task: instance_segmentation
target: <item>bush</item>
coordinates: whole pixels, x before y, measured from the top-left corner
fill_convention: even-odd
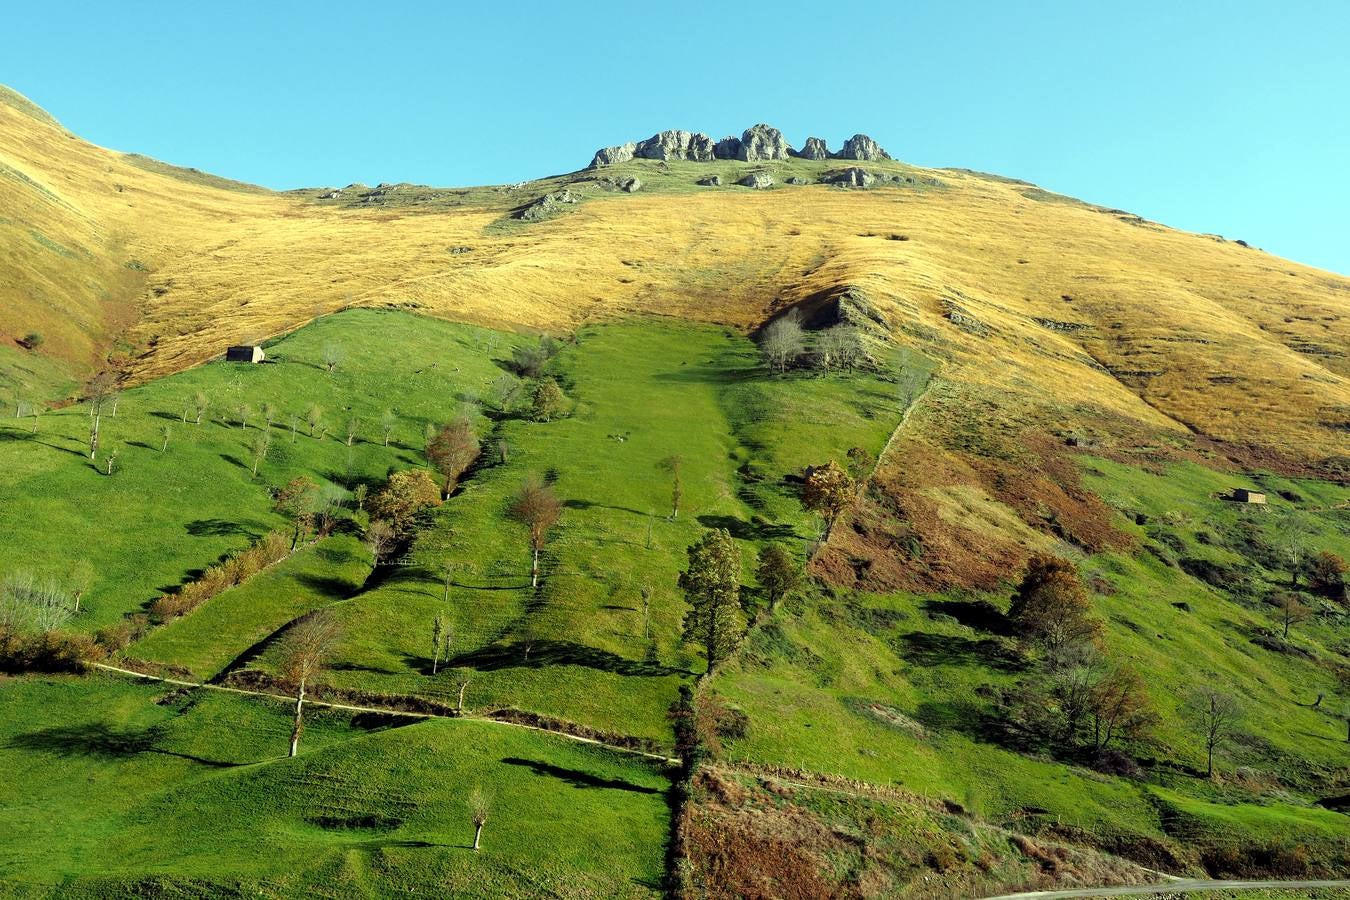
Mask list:
[[[17,342],[26,349],[35,350],[44,343],[45,339],[41,333],[34,331],[29,333]]]
[[[242,583],[288,555],[290,542],[287,536],[279,532],[271,532],[247,549],[232,554],[221,562],[208,568],[197,580],[187,583],[171,594],[162,595],[150,604],[149,611],[151,616],[158,624],[186,614],[226,590]],[[110,641],[118,637],[110,634]]]
[[[57,631],[26,634],[9,631],[0,635],[0,672],[15,674],[29,672],[52,673],[83,673],[90,663],[102,659],[105,654],[102,647],[86,635]]]

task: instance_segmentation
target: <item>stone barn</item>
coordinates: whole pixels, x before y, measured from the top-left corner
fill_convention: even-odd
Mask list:
[[[1233,493],[1233,499],[1238,502],[1252,504],[1266,504],[1266,495],[1260,492],[1254,491],[1244,488],[1236,488]]]
[[[229,346],[226,353],[226,361],[236,362],[257,363],[263,362],[266,358],[262,347],[254,345]]]

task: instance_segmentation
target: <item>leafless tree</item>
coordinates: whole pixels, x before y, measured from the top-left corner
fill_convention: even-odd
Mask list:
[[[253,439],[250,446],[252,457],[252,475],[256,478],[260,467],[270,450],[271,438],[269,431],[261,430]]]
[[[192,400],[193,411],[195,415],[194,424],[200,425],[204,415],[209,406],[209,397],[204,393],[199,391],[194,396]]]
[[[235,406],[235,414],[241,429],[247,429],[249,419],[252,415],[253,411],[251,406],[246,403],[240,403]]]
[[[398,536],[394,527],[384,520],[377,520],[371,523],[366,530],[366,543],[371,552],[375,566],[383,563],[396,546],[398,541]]]
[[[1212,688],[1204,688],[1195,692],[1191,698],[1190,704],[1199,724],[1206,750],[1207,760],[1206,777],[1212,777],[1214,770],[1214,753],[1233,733],[1240,716],[1240,710],[1237,700],[1231,695]]]
[[[800,356],[804,349],[803,331],[795,316],[790,315],[769,323],[762,332],[759,343],[761,351],[767,362],[781,374]]]
[[[166,424],[161,426],[160,430],[161,442],[161,453],[166,452],[172,434],[172,430],[170,426]]]
[[[95,578],[95,572],[91,563],[86,559],[80,559],[72,565],[66,579],[67,589],[73,601],[73,612],[79,614],[82,599],[92,586]]]
[[[326,372],[330,375],[336,370],[343,361],[345,357],[345,353],[341,345],[333,343],[325,343],[321,349],[323,365]]]
[[[658,464],[658,468],[671,476],[672,480],[671,505],[672,511],[669,517],[673,520],[678,517],[682,496],[682,483],[681,476],[683,461],[680,455],[671,455],[661,460]]]
[[[1301,602],[1298,597],[1291,592],[1284,592],[1275,597],[1275,617],[1282,626],[1282,635],[1284,639],[1288,639],[1291,625],[1305,621],[1312,615],[1313,610]]]
[[[490,797],[481,787],[475,786],[470,793],[467,803],[475,830],[472,850],[477,853],[480,848],[481,833],[488,819],[490,811]]]
[[[330,612],[321,610],[305,616],[289,629],[282,642],[281,671],[284,678],[296,685],[296,703],[289,756],[296,757],[303,726],[303,706],[307,686],[323,669],[334,651],[341,636],[340,628]]]
[[[428,460],[444,479],[444,497],[448,500],[458,481],[478,457],[481,445],[468,419],[460,418],[438,430],[428,442],[425,453]]]
[[[269,402],[264,402],[260,407],[260,413],[266,428],[270,430],[279,413],[276,405]]]
[[[398,422],[398,418],[392,410],[385,410],[382,415],[380,422],[383,439],[383,446],[388,447],[390,443],[393,432]]]
[[[351,447],[354,443],[360,428],[360,420],[354,416],[348,418],[346,425],[346,446]]]
[[[322,423],[323,413],[322,407],[316,404],[311,404],[306,411],[306,420],[310,436],[315,438],[317,430]]]
[[[106,475],[112,476],[115,462],[121,449],[115,446],[107,455],[105,458],[106,468]]]

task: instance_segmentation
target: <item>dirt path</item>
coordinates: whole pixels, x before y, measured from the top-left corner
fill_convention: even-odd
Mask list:
[[[453,721],[473,721],[542,732],[576,742],[601,747],[616,752],[637,756],[671,765],[679,765],[680,760],[649,752],[611,744],[601,740],[539,726],[472,715],[453,716],[388,708],[372,707],[308,699],[304,702],[309,705],[346,711],[400,716],[422,719],[441,719]],[[151,675],[100,663],[92,663],[94,668],[112,673],[179,687],[210,690],[269,699],[291,704],[295,698],[287,695],[231,687],[223,685],[190,681]]]
[[[1088,898],[1186,893],[1207,890],[1239,891],[1264,889],[1293,890],[1324,888],[1337,888],[1350,889],[1350,880],[1258,881],[1239,881],[1178,879],[1170,882],[1151,885],[1108,887],[1101,888],[1030,892],[1001,895],[988,900],[1058,900],[1062,898]]]

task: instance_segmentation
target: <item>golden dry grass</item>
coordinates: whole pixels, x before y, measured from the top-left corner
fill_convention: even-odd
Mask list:
[[[781,305],[847,286],[861,287],[891,319],[898,339],[944,362],[941,378],[995,397],[1004,416],[1031,408],[1086,409],[1126,418],[1149,430],[1193,431],[1230,443],[1256,445],[1291,459],[1314,460],[1348,452],[1344,425],[1350,418],[1350,280],[1211,237],[1181,232],[1033,190],[1024,184],[955,171],[920,172],[943,181],[945,188],[901,186],[855,191],[811,185],[756,192],[737,188],[675,193],[598,193],[559,218],[529,225],[498,227],[513,195],[479,191],[480,206],[423,210],[322,205],[310,194],[245,191],[147,168],[130,157],[90,145],[0,93],[0,244],[4,250],[0,297],[0,333],[14,339],[34,329],[48,336],[46,351],[89,371],[118,339],[136,353],[131,375],[138,379],[177,371],[217,355],[227,343],[274,336],[323,313],[354,305],[401,305],[451,319],[503,326],[566,329],[596,317],[642,312],[752,327]],[[947,318],[953,307],[980,323],[963,329]],[[149,268],[143,276],[125,267],[132,259]]]

